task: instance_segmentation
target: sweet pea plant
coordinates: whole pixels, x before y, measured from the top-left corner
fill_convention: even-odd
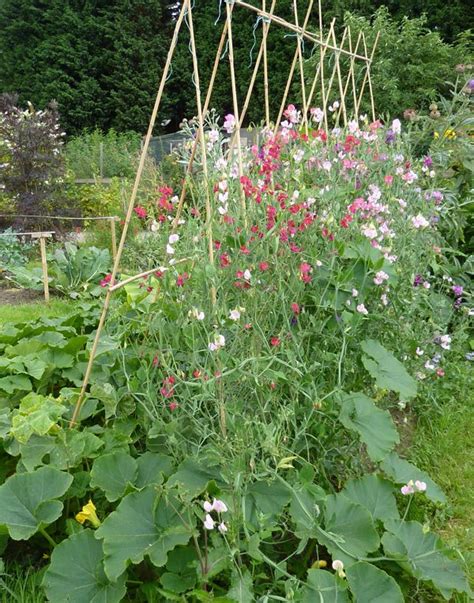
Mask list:
[[[15,407],[5,413],[2,428],[5,449],[16,461],[16,471],[0,487],[0,522],[14,541],[33,539],[51,558],[42,582],[49,601],[202,601],[405,601],[425,590],[431,601],[471,596],[460,558],[411,513],[421,499],[434,508],[447,500],[431,477],[403,458],[393,414],[416,407],[427,391],[436,392],[453,337],[466,328],[471,298],[465,283],[453,281],[442,253],[443,242],[437,228],[444,212],[443,194],[433,187],[435,175],[429,156],[417,161],[407,156],[398,119],[385,129],[380,123],[351,122],[347,130],[322,131],[317,109],[307,133],[298,110],[290,104],[277,134],[264,130],[260,143],[244,151],[242,174],[235,153],[226,150],[235,120],[225,117],[224,134],[215,124],[206,134],[211,183],[205,183],[199,170],[193,175],[190,198],[183,215],[177,216],[176,192],[164,182],[153,205],[137,207],[137,219],[161,241],[161,266],[152,276],[125,285],[113,309],[79,427],[67,427],[76,388],[69,384],[69,394],[42,431],[23,401],[21,415],[30,428],[16,446]],[[205,201],[209,184],[213,218],[206,217]],[[54,390],[43,404],[59,403]]]

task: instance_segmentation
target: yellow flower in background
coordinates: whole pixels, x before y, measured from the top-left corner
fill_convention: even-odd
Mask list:
[[[86,520],[91,523],[94,528],[98,528],[101,524],[101,523],[96,513],[96,508],[91,499],[89,501],[75,517],[75,518],[80,524],[84,524]]]
[[[438,132],[434,132],[434,133],[433,135],[435,139],[439,139],[439,134]]]
[[[447,129],[444,133],[444,137],[450,139],[455,139],[457,136],[455,130],[451,129]]]
[[[317,569],[326,568],[327,566],[327,562],[324,560],[318,560],[314,562],[311,567],[313,569]]]

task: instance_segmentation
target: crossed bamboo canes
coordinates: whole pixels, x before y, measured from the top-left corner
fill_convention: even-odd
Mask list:
[[[198,128],[190,155],[176,214],[172,229],[176,229],[184,205],[187,183],[190,177],[197,150],[200,144],[205,192],[206,222],[209,262],[214,265],[213,220],[213,210],[210,191],[204,128],[204,119],[209,109],[216,77],[225,42],[228,41],[232,97],[237,129],[231,141],[230,154],[233,144],[237,144],[239,175],[243,176],[243,168],[240,133],[254,88],[255,82],[262,59],[264,63],[264,86],[265,122],[268,127],[271,122],[269,98],[267,41],[270,24],[275,23],[297,34],[297,44],[276,124],[277,128],[280,122],[298,61],[299,65],[303,105],[303,125],[308,133],[308,113],[318,80],[320,81],[324,110],[325,124],[327,129],[326,105],[335,75],[337,75],[341,100],[341,108],[345,124],[347,123],[345,99],[350,81],[354,98],[354,112],[358,114],[366,84],[369,88],[373,120],[376,117],[370,69],[379,37],[377,36],[369,58],[365,36],[360,34],[353,51],[350,33],[345,30],[342,44],[338,47],[333,22],[326,40],[322,39],[322,21],[321,0],[319,0],[319,38],[307,31],[314,0],[310,0],[303,25],[298,24],[297,0],[293,0],[294,25],[273,14],[277,0],[272,0],[270,11],[266,12],[266,0],[262,0],[261,10],[240,0],[226,0],[226,18],[217,51],[204,104],[202,105],[198,62],[194,29],[191,0],[184,0],[176,22],[171,42],[145,138],[135,179],[102,311],[90,354],[81,389],[70,423],[70,428],[78,423],[81,409],[85,398],[101,335],[110,305],[112,294],[124,286],[138,279],[153,274],[157,268],[136,275],[117,283],[116,279],[128,232],[157,116],[183,21],[187,20],[190,36],[198,119]],[[243,107],[240,113],[237,93],[232,26],[232,15],[235,4],[258,13],[263,20],[262,41]],[[302,39],[307,39],[320,46],[320,61],[308,97],[306,91]],[[324,62],[327,51],[335,52],[336,60],[329,82],[328,91],[325,90]],[[358,98],[356,92],[354,67],[356,59],[362,60],[366,65],[363,83]],[[340,54],[350,56],[350,70],[345,86],[343,86],[340,65]],[[242,212],[245,223],[246,219],[245,198],[241,190]],[[211,286],[211,302],[216,305],[216,289]],[[221,427],[225,433],[225,419],[220,408]],[[365,55],[357,54],[361,39]],[[344,49],[344,41],[348,32],[349,50]],[[186,262],[188,257],[177,262]]]

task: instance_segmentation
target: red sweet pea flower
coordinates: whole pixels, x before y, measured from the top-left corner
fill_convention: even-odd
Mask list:
[[[267,271],[269,268],[269,263],[264,261],[259,263],[259,269],[262,271]]]
[[[147,210],[144,208],[140,206],[138,206],[134,208],[134,211],[139,218],[142,219],[146,219],[147,217]]]
[[[220,257],[219,259],[220,263],[220,267],[224,268],[230,265],[231,262],[229,257],[227,253],[223,253]]]
[[[272,337],[270,340],[270,342],[271,346],[276,347],[277,347],[280,345],[281,341],[278,337]]]
[[[100,282],[100,286],[105,288],[111,282],[112,274],[107,274]]]
[[[178,275],[177,279],[176,280],[176,285],[179,287],[183,287],[185,283],[190,277],[188,273],[184,272],[182,275]]]
[[[298,315],[300,312],[300,307],[298,303],[292,303],[291,306],[291,310],[292,310],[294,314]]]

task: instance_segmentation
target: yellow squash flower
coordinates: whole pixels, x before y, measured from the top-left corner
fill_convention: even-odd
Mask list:
[[[83,506],[82,510],[77,514],[76,514],[75,518],[80,524],[84,524],[86,520],[91,523],[94,528],[98,528],[101,524],[101,523],[96,513],[96,508],[91,499],[87,504]]]

